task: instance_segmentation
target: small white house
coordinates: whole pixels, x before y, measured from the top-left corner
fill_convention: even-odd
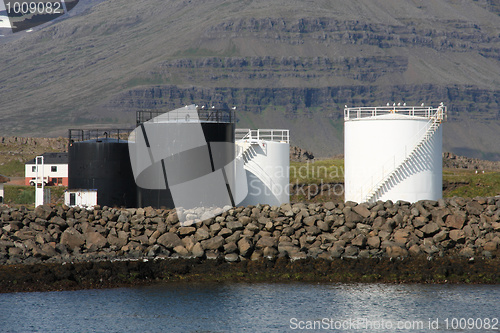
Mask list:
[[[68,153],[64,152],[59,152],[55,153],[43,153],[44,166],[43,171],[44,183],[48,185],[68,186]],[[25,185],[35,185],[35,181],[37,170],[35,159],[28,161],[25,165]],[[40,176],[42,170],[38,170]]]
[[[3,204],[4,202],[4,183],[5,183],[11,180],[7,177],[2,175],[0,175],[0,204]]]
[[[76,206],[88,208],[93,208],[97,203],[97,190],[86,190],[83,189],[79,190],[67,190],[65,193],[65,205],[72,207]]]

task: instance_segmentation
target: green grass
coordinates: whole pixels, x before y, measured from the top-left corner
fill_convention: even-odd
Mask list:
[[[500,172],[488,172],[476,174],[474,170],[445,169],[443,172],[443,181],[452,184],[457,184],[454,187],[442,194],[446,197],[459,196],[461,197],[492,196],[500,195]]]
[[[35,186],[9,185],[4,185],[4,192],[5,196],[4,201],[6,204],[13,205],[26,205],[30,208],[34,208],[35,196]],[[51,203],[61,203],[66,187],[62,186],[49,186],[45,189],[50,189],[51,195]]]
[[[35,187],[31,186],[6,185],[5,185],[4,190],[5,195],[4,202],[10,204],[34,204],[35,196]]]
[[[326,159],[313,162],[290,162],[290,183],[295,184],[297,183],[302,184],[310,184],[333,183],[344,182],[344,160],[340,159]]]
[[[500,195],[500,172],[481,172],[476,174],[474,170],[450,169],[443,169],[443,182],[447,188],[443,193],[443,197],[451,197],[456,196],[470,198],[478,196],[483,196],[483,197]],[[326,159],[313,162],[290,162],[290,183],[295,184],[317,184],[338,183],[344,181],[344,160],[338,159]]]
[[[7,162],[2,165],[0,165],[0,174],[10,177],[23,177],[25,173],[25,165],[24,163],[17,160],[12,160],[8,162]]]

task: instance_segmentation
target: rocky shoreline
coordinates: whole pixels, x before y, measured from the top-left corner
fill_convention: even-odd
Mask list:
[[[346,274],[359,277],[354,280],[363,280],[369,271],[362,274],[363,268],[375,272],[375,267],[398,264],[406,272],[421,261],[429,266],[429,278],[417,278],[421,272],[415,270],[415,276],[404,273],[404,281],[424,281],[447,280],[453,275],[458,282],[476,282],[499,283],[500,211],[500,198],[482,198],[466,199],[457,197],[435,201],[422,201],[412,204],[405,202],[378,202],[374,204],[338,203],[298,203],[272,207],[265,205],[233,208],[217,217],[188,225],[181,225],[174,210],[146,208],[124,209],[97,207],[92,210],[62,206],[39,206],[33,212],[23,208],[0,207],[0,279],[3,291],[16,290],[19,272],[33,272],[52,277],[50,281],[55,289],[68,273],[59,276],[53,272],[73,270],[82,265],[95,265],[94,277],[97,284],[104,277],[108,280],[106,265],[122,267],[123,262],[135,263],[155,272],[149,279],[164,279],[169,267],[184,267],[175,274],[204,276],[202,272],[185,267],[204,267],[220,275],[230,274],[235,267],[240,267],[239,276],[245,276],[248,267],[280,264],[279,276],[286,275],[287,265],[304,266],[306,262],[322,266],[324,270],[304,269],[305,275],[332,276],[331,271],[347,270],[332,280],[343,280]],[[386,269],[375,274],[382,281],[399,281],[401,275]],[[37,289],[35,281],[45,281],[35,274],[23,282],[21,290],[33,288]],[[433,272],[444,259],[453,262],[446,272]],[[114,277],[118,284],[131,282],[128,273]],[[473,263],[481,267],[472,280],[468,273]],[[266,269],[260,269],[260,276],[267,276]],[[384,272],[397,275],[389,278]],[[79,281],[76,274],[70,281]],[[134,276],[142,276],[140,271]]]

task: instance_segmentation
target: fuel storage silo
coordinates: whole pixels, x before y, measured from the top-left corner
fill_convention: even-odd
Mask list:
[[[242,168],[237,168],[237,179],[245,179],[247,183],[238,186],[245,186],[247,194],[243,201],[239,204],[244,206],[249,205],[266,204],[278,206],[284,203],[289,203],[290,198],[289,185],[289,163],[290,157],[289,134],[289,130],[279,129],[236,129],[236,137],[237,161],[241,160]],[[244,175],[240,174],[244,171]]]
[[[169,111],[141,111],[137,113],[137,128],[132,132],[130,150],[137,187],[137,207],[147,206],[173,208],[183,207],[188,208],[227,205],[234,205],[233,193],[234,189],[234,142],[235,138],[234,111],[227,109],[201,108],[192,105]]]
[[[103,206],[134,207],[136,203],[136,188],[131,167],[128,149],[128,141],[120,138],[120,130],[70,130],[70,143],[68,149],[68,192],[79,194],[91,190],[97,193],[97,204]],[[129,130],[121,130],[122,134],[128,134]]]
[[[374,202],[378,200],[403,200],[411,202],[422,200],[436,200],[442,198],[442,123],[446,117],[446,107],[441,104],[438,108],[426,107],[396,106],[348,108],[344,109],[345,179],[345,200],[357,202]]]

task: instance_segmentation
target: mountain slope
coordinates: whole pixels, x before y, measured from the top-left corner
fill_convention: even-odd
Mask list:
[[[500,158],[500,12],[494,1],[408,0],[306,1],[178,1],[159,1],[107,0],[80,14],[56,23],[0,46],[0,134],[5,135],[30,135],[63,134],[66,128],[104,125],[129,127],[134,124],[136,110],[144,108],[162,108],[166,110],[186,104],[227,104],[237,106],[238,126],[290,128],[293,143],[324,156],[343,152],[343,105],[360,106],[404,101],[408,104],[437,104],[442,101],[449,106],[450,120],[444,127],[445,150],[474,157]]]

